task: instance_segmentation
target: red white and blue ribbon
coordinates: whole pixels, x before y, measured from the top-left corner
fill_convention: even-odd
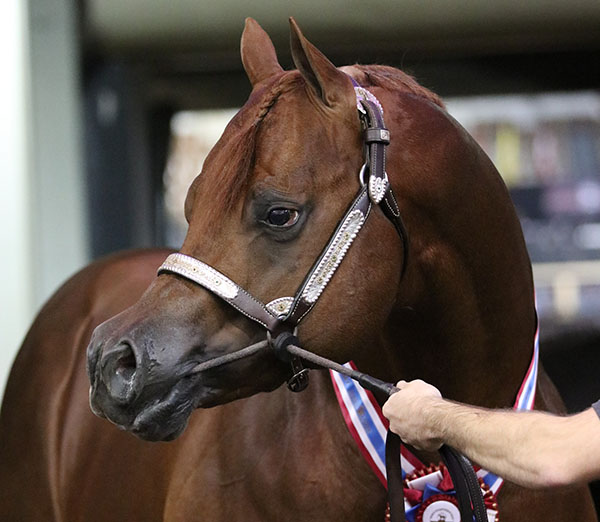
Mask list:
[[[330,371],[333,386],[344,418],[348,428],[363,456],[383,485],[387,488],[387,484],[385,460],[385,444],[388,422],[384,416],[372,393],[366,390],[355,381],[334,371]],[[535,335],[532,359],[513,406],[515,410],[531,410],[534,404],[538,371],[539,347],[539,327]],[[409,477],[424,467],[420,460],[403,446],[400,458],[403,472],[403,478]],[[495,496],[503,484],[503,479],[490,472],[480,468],[477,473],[486,490],[489,489]],[[415,507],[406,499],[405,504],[407,513]],[[353,362],[348,362],[345,366],[357,369]],[[495,515],[489,511],[490,520],[495,520]]]

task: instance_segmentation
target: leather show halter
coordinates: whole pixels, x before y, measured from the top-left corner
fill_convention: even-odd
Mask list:
[[[275,336],[285,330],[292,331],[312,309],[334,274],[369,215],[373,204],[379,204],[386,215],[393,223],[402,241],[404,258],[401,269],[404,273],[408,252],[408,239],[402,219],[385,171],[385,146],[389,144],[390,133],[384,126],[382,109],[376,98],[366,90],[356,86],[357,103],[365,131],[365,162],[359,173],[361,187],[322,253],[309,271],[294,297],[282,297],[264,304],[214,268],[192,257],[179,253],[170,255],[159,269],[159,273],[164,272],[176,273],[193,281],[216,294],[249,318],[260,324]]]
[[[356,371],[350,371],[338,364],[301,349],[295,333],[299,324],[313,308],[342,261],[370,214],[373,205],[379,205],[400,236],[403,250],[402,276],[405,272],[408,255],[408,237],[385,168],[385,147],[390,143],[390,134],[384,124],[382,106],[372,93],[361,87],[352,79],[356,95],[358,112],[364,132],[363,136],[365,161],[359,173],[360,189],[319,257],[309,271],[294,297],[282,297],[265,304],[216,269],[199,260],[181,253],[170,254],[159,268],[158,273],[173,273],[192,281],[215,294],[246,316],[267,330],[268,344],[280,359],[291,364],[292,376],[288,381],[288,388],[297,392],[304,390],[308,384],[308,369],[303,366],[303,360],[344,373],[357,380],[366,388],[372,391],[382,404],[389,395],[398,391],[393,385]],[[440,450],[454,483],[459,501],[461,520],[483,522],[488,520],[477,478],[469,462],[449,447],[443,446]],[[386,441],[386,460],[391,522],[405,521],[402,474],[399,455],[401,443],[398,436],[389,431]],[[194,372],[222,365],[251,355],[268,345],[263,342],[199,364]]]

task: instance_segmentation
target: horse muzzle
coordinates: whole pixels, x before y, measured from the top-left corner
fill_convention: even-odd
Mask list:
[[[90,381],[90,407],[97,416],[106,418],[122,429],[132,432],[145,440],[169,440],[176,437],[185,427],[188,418],[195,406],[193,389],[197,379],[183,377],[178,378],[179,371],[172,367],[164,368],[156,361],[152,361],[145,346],[128,337],[113,337],[107,331],[110,325],[100,325],[93,334],[87,353],[87,370]],[[164,373],[168,373],[171,378],[165,378]]]
[[[96,415],[107,419],[122,429],[129,431],[146,440],[171,440],[181,433],[194,409],[212,407],[263,391],[270,391],[284,383],[290,367],[281,362],[266,348],[241,360],[235,360],[226,365],[200,371],[202,363],[237,351],[239,345],[245,346],[248,342],[246,338],[236,338],[239,329],[227,325],[208,341],[198,342],[202,337],[200,329],[165,328],[144,319],[138,320],[126,312],[97,327],[92,336],[87,352],[87,370],[90,383],[90,407]]]

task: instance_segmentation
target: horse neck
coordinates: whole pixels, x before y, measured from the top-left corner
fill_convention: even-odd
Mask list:
[[[284,386],[270,393],[256,395],[244,401],[242,406],[225,406],[239,411],[236,424],[227,423],[238,437],[240,418],[242,423],[247,422],[248,437],[244,439],[244,444],[249,444],[250,452],[242,455],[230,472],[237,478],[245,470],[260,482],[258,490],[272,492],[271,497],[282,506],[278,509],[292,511],[285,516],[279,515],[278,520],[296,519],[294,510],[300,507],[306,510],[305,502],[320,503],[323,487],[327,490],[326,505],[335,506],[335,515],[349,522],[364,520],[365,512],[369,514],[369,520],[383,520],[386,500],[385,491],[361,454],[345,424],[327,371],[311,371],[310,384],[302,393],[292,393]],[[257,459],[257,452],[262,449],[269,452]],[[323,520],[330,519],[328,514],[323,512]],[[355,510],[355,505],[360,505],[363,509]],[[336,503],[329,502],[332,498],[336,499]],[[258,473],[251,472],[257,467]],[[283,503],[280,495],[284,493]]]
[[[388,380],[402,378],[408,380],[420,378],[437,386],[445,397],[468,403],[491,407],[504,407],[512,405],[531,359],[535,326],[535,314],[531,303],[532,295],[519,295],[498,285],[494,288],[488,286],[488,291],[496,294],[494,299],[485,292],[476,293],[466,285],[461,289],[461,281],[454,280],[444,288],[433,284],[420,301],[413,302],[412,306],[399,306],[391,318],[383,341],[384,351],[388,356],[386,366],[395,369],[395,376],[389,376]]]
[[[465,132],[438,107],[412,96],[396,96],[390,105],[396,109],[387,119],[400,145],[388,155],[388,170],[410,238],[410,250],[407,268],[398,288],[398,300],[379,341],[379,360],[365,357],[364,365],[387,380],[421,378],[438,386],[446,397],[475,404],[490,406],[508,406],[512,404],[531,359],[536,324],[531,267],[518,220],[507,191],[496,170],[487,157]]]

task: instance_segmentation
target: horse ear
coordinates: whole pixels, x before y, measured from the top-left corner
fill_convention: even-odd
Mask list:
[[[294,63],[306,81],[327,106],[332,107],[347,100],[350,95],[352,101],[355,97],[350,79],[346,74],[339,70],[312,44],[304,37],[294,19],[290,16],[291,40],[291,50]]]
[[[275,49],[271,40],[267,34],[257,22],[251,18],[246,18],[245,25],[241,40],[241,56],[243,65],[252,86],[270,77],[283,71],[278,61]]]

